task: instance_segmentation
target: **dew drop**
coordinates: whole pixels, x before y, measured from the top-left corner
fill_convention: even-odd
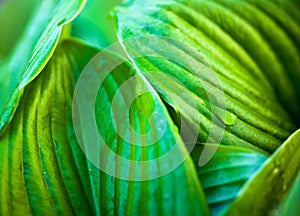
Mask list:
[[[213,106],[212,104],[212,110],[213,112],[225,125],[230,126],[234,125],[237,121],[237,119],[238,119],[236,115],[228,111],[222,109],[216,106]]]
[[[234,125],[237,121],[237,116],[234,114],[230,112],[226,112],[226,119],[224,123],[227,125]]]
[[[274,168],[273,173],[273,175],[278,175],[280,171],[279,168],[275,167],[277,168]]]

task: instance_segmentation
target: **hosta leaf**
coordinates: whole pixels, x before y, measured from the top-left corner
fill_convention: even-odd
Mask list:
[[[216,2],[225,7],[246,21],[256,30],[260,32],[264,39],[269,45],[276,55],[278,59],[277,62],[281,64],[284,69],[284,75],[286,76],[296,95],[300,95],[300,89],[298,84],[300,80],[300,54],[296,44],[293,40],[283,28],[279,25],[273,19],[257,8],[245,2],[241,1],[235,2],[237,1],[230,0],[228,1],[220,0]],[[300,118],[298,116],[299,105],[299,101],[292,101],[295,103],[287,103],[287,107],[292,115],[296,117],[295,122],[299,122]],[[268,78],[272,81],[274,76],[273,71],[270,75],[266,70]],[[279,83],[279,79],[275,79],[275,84]],[[282,97],[286,98],[286,92],[282,92],[284,93]],[[278,96],[282,94],[281,90],[279,90]],[[281,87],[280,89],[286,89],[285,85],[284,88]],[[298,38],[296,42],[300,42]],[[280,80],[284,77],[280,76]],[[299,30],[300,26],[297,26]],[[284,14],[280,15],[283,16]]]
[[[300,26],[300,17],[299,12],[300,8],[299,1],[294,0],[284,1],[279,0],[275,0],[274,3],[279,7],[285,10]]]
[[[273,19],[273,20],[277,22],[277,24],[281,26],[294,42],[298,47],[299,50],[300,46],[300,40],[299,42],[300,35],[300,31],[299,24],[300,26],[299,18],[297,19],[293,19],[293,17],[289,11],[285,11],[284,9],[285,8],[280,6],[281,3],[285,4],[289,4],[289,1],[284,1],[279,2],[273,1],[266,1],[252,0],[248,0],[251,4],[258,8]],[[292,8],[295,10],[298,10],[293,6]],[[299,16],[299,12],[296,12],[297,16]],[[280,16],[277,15],[280,14]]]
[[[77,143],[72,127],[71,105],[75,79],[83,67],[96,51],[87,47],[73,42],[63,42],[40,75],[26,87],[19,106],[13,119],[1,137],[0,142],[0,211],[0,215],[52,215],[57,213],[64,215],[90,215],[93,211],[93,201],[88,174],[86,159]]]
[[[279,211],[278,215],[284,216],[285,215],[296,215],[300,213],[300,208],[299,204],[300,196],[300,173],[299,171],[297,178],[290,189],[289,190],[287,196],[284,200],[280,205]]]
[[[202,186],[205,192],[207,201],[210,206],[210,209],[213,215],[219,215],[234,201],[240,190],[247,180],[251,178],[252,176],[259,168],[267,158],[265,154],[256,153],[245,148],[225,146],[219,146],[217,151],[209,162],[203,166],[195,166]],[[196,163],[198,164],[199,156],[203,150],[204,146],[200,145],[193,150],[192,156]],[[213,145],[208,145],[209,147],[213,147]]]
[[[82,8],[86,0],[67,1],[61,0],[48,0],[37,2],[22,33],[15,43],[8,56],[5,56],[5,60],[0,67],[0,95],[1,99],[0,106],[0,133],[2,133],[4,128],[11,119],[17,107],[19,99],[23,92],[25,86],[29,83],[36,77],[46,64],[50,58],[57,44],[61,32],[62,26],[71,21],[79,12]],[[2,17],[5,19],[9,20],[9,17]]]
[[[260,29],[258,29],[247,20],[235,13],[229,10],[216,1],[210,1],[196,0],[192,1],[178,0],[186,5],[195,9],[197,8],[197,12],[202,14],[209,19],[222,28],[222,30],[226,32],[248,52],[251,57],[258,65],[262,70],[265,75],[270,81],[283,106],[288,110],[293,118],[297,117],[298,115],[299,104],[297,98],[297,92],[293,85],[291,85],[294,81],[287,72],[280,58],[280,52],[284,53],[285,47],[278,49],[274,49],[274,44],[270,43],[272,37],[268,33],[272,30],[265,29],[265,32],[270,31],[265,35],[262,34],[263,25],[259,23],[254,24],[258,26],[261,25]],[[254,20],[261,19],[257,14],[250,13]],[[286,39],[275,45],[276,46],[282,43],[289,43]],[[281,32],[277,28],[276,32]],[[265,19],[263,23],[267,22]],[[295,57],[299,60],[299,57]]]
[[[276,209],[280,201],[291,185],[299,172],[300,166],[300,150],[299,146],[300,140],[300,130],[298,130],[289,137],[278,149],[272,156],[268,158],[261,168],[257,172],[243,187],[239,193],[236,200],[235,200],[226,213],[226,215],[238,215],[244,212],[255,215],[266,215],[272,208]],[[256,206],[252,206],[254,202]]]
[[[93,192],[96,203],[101,207],[99,211],[105,215],[150,215],[167,215],[171,214],[181,215],[183,211],[187,215],[208,215],[208,209],[204,195],[197,178],[193,163],[188,154],[176,127],[172,121],[158,95],[142,74],[137,71],[127,64],[119,65],[122,60],[106,54],[95,57],[92,64],[86,67],[78,82],[75,93],[76,109],[74,114],[79,113],[79,117],[75,119],[75,131],[89,159],[93,162],[89,166],[91,170]],[[89,119],[95,118],[97,125],[89,125]],[[100,135],[94,134],[94,127],[99,128]],[[111,72],[112,63],[119,66]],[[103,80],[103,84],[97,93],[96,91]],[[95,106],[95,117],[89,115],[93,112]],[[96,167],[100,167],[103,172],[98,171]],[[94,74],[88,72],[96,69]],[[98,148],[101,155],[96,154]],[[93,97],[96,102],[93,104]]]
[[[130,109],[130,122],[136,131],[144,134],[149,129],[154,130],[154,137],[148,136],[144,139],[138,136],[134,138],[138,145],[145,143],[151,143],[161,132],[158,126],[165,122],[166,130],[162,137],[152,145],[146,148],[139,146],[131,146],[118,136],[112,124],[111,112],[112,104],[111,100],[119,85],[135,73],[127,64],[121,65],[110,74],[99,91],[97,99],[95,114],[100,131],[109,147],[123,157],[138,161],[152,159],[165,154],[172,148],[176,150],[172,157],[166,160],[152,163],[153,166],[143,170],[139,170],[139,166],[133,167],[127,167],[110,154],[101,159],[101,163],[108,167],[114,166],[115,171],[136,177],[142,173],[146,176],[174,168],[162,174],[168,174],[156,179],[145,181],[131,181],[124,179],[119,179],[100,171],[91,161],[87,160],[79,146],[73,129],[71,105],[75,81],[83,67],[96,50],[72,41],[63,41],[45,68],[37,78],[26,87],[15,115],[12,121],[6,129],[0,140],[0,198],[0,215],[31,214],[60,214],[64,215],[121,214],[137,215],[141,213],[165,215],[173,214],[180,215],[183,211],[188,215],[201,214],[208,215],[208,208],[191,159],[186,159],[181,166],[174,165],[188,156],[183,143],[165,108],[156,93],[147,89],[151,86],[142,82],[137,86],[133,86],[131,94],[141,88],[147,91],[134,101]],[[126,96],[114,108],[115,119],[120,119],[116,123],[120,130],[126,130],[123,118],[126,113]],[[159,113],[150,124],[146,118],[154,112]],[[93,140],[88,146],[92,146],[95,152],[97,149],[97,141]],[[85,141],[89,133],[84,133],[82,137]],[[105,70],[104,64],[101,69]]]
[[[226,114],[225,107],[230,115],[237,115],[237,121],[233,124],[228,124],[221,143],[229,145],[236,145],[273,152],[281,143],[295,128],[286,113],[278,102],[277,97],[266,77],[265,71],[268,65],[275,65],[280,63],[273,64],[274,54],[256,30],[250,31],[250,26],[244,21],[239,21],[237,16],[215,3],[204,1],[180,1],[172,0],[163,2],[159,1],[145,1],[136,0],[117,8],[116,15],[118,22],[118,31],[120,39],[124,40],[124,46],[136,65],[154,86],[167,103],[183,116],[184,121],[189,125],[197,126],[200,118],[201,120],[199,138],[201,142],[206,141],[209,132],[212,127],[217,127],[217,136],[222,129],[222,121],[211,121],[212,116],[217,115],[212,106],[216,106]],[[248,42],[239,40],[236,36],[240,30],[234,30],[235,25],[239,26],[246,25],[245,30],[252,38]],[[208,98],[206,94],[217,95],[224,94],[226,106],[220,107]],[[225,16],[231,14],[236,22],[232,27],[227,20],[224,24],[228,23],[229,29],[224,28],[217,18]],[[134,37],[153,35],[165,37],[161,39],[138,40],[132,43],[126,43],[126,39]],[[260,57],[261,52],[255,53],[256,48],[252,48],[253,54],[247,49],[251,47],[251,40],[258,43],[269,58]],[[170,93],[175,92],[179,94],[190,95],[177,104],[169,100]],[[191,111],[185,108],[187,104],[196,104],[197,109]],[[215,71],[220,81],[220,85],[211,77]],[[283,85],[278,86],[273,83],[276,89],[285,92]],[[291,105],[296,101],[296,97],[292,97]],[[175,78],[166,80],[168,76]],[[177,40],[176,41],[168,39],[166,37]],[[288,91],[293,93],[291,87]],[[288,80],[284,85],[289,85]],[[149,57],[140,58],[144,55]],[[209,140],[212,144],[214,140]],[[158,71],[163,73],[154,73]]]

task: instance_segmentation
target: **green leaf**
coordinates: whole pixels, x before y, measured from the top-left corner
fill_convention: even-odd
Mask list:
[[[202,14],[216,24],[221,27],[221,29],[231,36],[231,38],[238,42],[258,65],[273,86],[273,89],[277,95],[280,102],[285,107],[297,124],[300,122],[296,120],[298,113],[299,106],[297,98],[297,91],[292,84],[294,81],[292,77],[290,78],[279,56],[281,52],[285,53],[285,47],[278,49],[275,51],[270,43],[271,34],[266,34],[267,37],[260,32],[263,28],[258,29],[251,24],[251,20],[262,19],[251,13],[252,18],[247,20],[221,5],[216,1],[192,1],[178,0],[183,3],[183,4],[193,8],[197,8],[197,12]],[[277,44],[287,43],[286,38]],[[272,33],[272,30],[268,30],[269,25],[264,32]],[[268,21],[263,18],[263,23]],[[255,25],[260,25],[261,21]],[[273,24],[270,28],[275,26]],[[281,31],[277,29],[276,32]]]
[[[13,0],[0,9],[0,21],[8,31],[0,35],[0,215],[153,215],[201,215],[218,214],[239,215],[245,213],[259,215],[274,214],[294,214],[290,206],[298,204],[300,157],[300,131],[295,132],[286,142],[282,143],[296,127],[292,121],[298,124],[299,62],[298,16],[299,4],[279,1],[262,3],[254,0],[245,3],[193,0],[142,1],[138,0],[130,1],[116,9],[119,37],[127,62],[107,51],[82,70],[97,50],[74,40],[62,40],[62,26],[71,22],[83,7],[85,0],[70,1],[56,0],[37,3],[23,1],[19,4],[24,6],[25,14],[13,8],[19,6],[17,1]],[[107,45],[115,40],[111,26],[106,22],[96,21],[100,5],[105,11],[112,2],[93,1],[76,23],[72,33],[95,47]],[[188,154],[196,140],[205,144],[197,144],[191,158]],[[85,77],[85,71],[96,69],[96,74]],[[287,19],[275,17],[277,12],[287,15]],[[122,41],[138,36],[146,36],[136,40]],[[90,27],[86,35],[81,33]],[[101,19],[108,18],[104,12]],[[94,124],[88,124],[92,118]],[[150,35],[163,36],[158,38]]]
[[[283,1],[279,0],[275,0],[274,3],[287,12],[294,20],[295,21],[300,25],[300,18],[299,11],[300,7],[299,2],[295,0]]]
[[[50,61],[37,78],[26,87],[15,115],[12,121],[6,129],[0,140],[0,198],[0,213],[4,215],[27,214],[60,214],[64,215],[117,214],[124,214],[137,215],[141,213],[168,215],[172,213],[178,215],[183,211],[188,215],[200,214],[208,216],[208,209],[204,195],[196,174],[193,163],[189,157],[179,166],[178,161],[182,161],[188,156],[177,130],[157,94],[149,89],[149,85],[142,82],[137,87],[133,86],[132,93],[142,89],[146,92],[133,101],[130,111],[130,122],[137,133],[145,134],[150,129],[154,130],[154,137],[148,135],[145,139],[137,136],[133,139],[138,146],[130,145],[119,137],[112,124],[111,112],[113,95],[123,82],[129,78],[135,73],[127,63],[119,66],[108,76],[98,93],[95,114],[100,131],[109,147],[118,154],[123,157],[138,161],[148,159],[153,159],[168,153],[171,149],[175,149],[175,154],[165,160],[154,161],[151,167],[141,170],[139,166],[133,167],[121,163],[111,153],[100,159],[104,166],[115,167],[116,171],[126,175],[137,176],[142,173],[146,176],[162,173],[160,178],[144,181],[133,181],[117,178],[100,171],[91,160],[86,160],[90,155],[84,155],[77,141],[72,122],[72,99],[75,82],[84,66],[96,50],[72,41],[63,41],[57,49]],[[126,133],[133,134],[133,130],[128,132],[123,123],[124,115],[128,110],[124,101],[127,97],[121,97],[122,100],[117,102],[117,107],[113,107],[117,126]],[[161,139],[154,141],[161,133],[158,126],[162,124],[163,120],[166,129]],[[154,113],[159,113],[150,124],[146,117]],[[100,62],[101,70],[105,71],[105,62]],[[140,146],[146,142],[155,144],[146,147]],[[83,139],[90,134],[84,130]],[[93,146],[95,152],[97,148],[93,142],[88,144]],[[169,171],[170,166],[175,169]]]
[[[0,67],[0,95],[1,99],[0,106],[0,134],[7,125],[7,124],[12,118],[17,107],[25,86],[33,80],[37,76],[47,63],[52,55],[58,42],[59,37],[63,26],[73,20],[80,11],[85,3],[85,0],[68,1],[60,0],[48,0],[36,3],[34,10],[31,11],[30,17],[23,30],[22,34],[19,36],[9,54],[5,58]],[[8,20],[11,18],[5,16],[4,19]]]
[[[262,151],[273,152],[296,128],[278,101],[277,97],[265,75],[264,71],[268,65],[277,65],[273,61],[274,54],[262,39],[260,34],[223,7],[209,1],[180,1],[172,0],[164,2],[158,1],[147,1],[147,7],[144,6],[144,1],[135,0],[123,5],[116,9],[116,15],[118,23],[118,32],[120,40],[124,40],[123,44],[135,64],[165,100],[167,104],[183,117],[185,124],[191,125],[191,134],[199,134],[199,142],[215,143],[216,139],[207,141],[211,129],[215,128],[215,137],[220,135],[225,127],[225,132],[221,144],[236,145]],[[252,47],[253,55],[249,52],[250,46],[249,40],[254,42],[263,47],[266,57],[259,57],[260,52],[256,53],[257,49]],[[242,30],[250,34],[247,44],[235,37]],[[231,15],[235,21],[234,26],[231,26],[229,21],[222,23],[217,18]],[[184,95],[183,100],[176,103],[170,96],[173,92],[178,95]],[[127,43],[125,39],[149,35],[150,39],[142,39]],[[274,88],[279,89],[283,93],[290,82],[285,82],[284,86],[274,84]],[[226,116],[236,116],[237,120],[226,125]],[[182,133],[184,139],[188,138],[190,133]],[[225,101],[221,103],[215,102],[223,97]],[[214,102],[208,95],[216,96]],[[221,121],[213,120],[214,116],[218,117]],[[153,35],[163,37],[159,39],[152,37]],[[293,101],[289,100],[290,104],[294,104],[295,96]],[[213,78],[214,72],[218,78]],[[189,107],[195,107],[192,111]],[[199,118],[201,121],[199,130]],[[240,26],[235,29],[235,25]]]
[[[300,89],[298,84],[300,81],[300,53],[298,49],[297,50],[297,45],[284,29],[279,25],[273,19],[257,8],[245,2],[240,1],[238,2],[230,0],[226,1],[220,0],[215,2],[217,2],[225,7],[235,14],[239,16],[239,18],[244,19],[252,28],[261,33],[262,37],[273,51],[277,58],[277,62],[282,65],[285,76],[281,76],[273,81],[274,71],[269,71],[265,70],[268,78],[272,82],[280,87],[277,93],[281,100],[286,100],[282,98],[287,98],[287,92],[282,90],[282,89],[286,90],[286,84],[283,86],[281,86],[280,81],[287,78],[289,83],[293,90],[295,95],[300,95]],[[298,101],[292,101],[295,103],[290,103],[289,101],[285,101],[283,105],[287,108],[289,112],[295,119],[295,123],[299,122],[300,118],[298,115],[299,105]],[[296,27],[300,30],[300,25]],[[283,16],[283,14],[279,16]]]
[[[205,192],[207,201],[210,206],[210,208],[212,215],[220,215],[234,200],[237,196],[240,190],[247,180],[251,178],[267,158],[267,155],[262,154],[251,151],[249,149],[245,148],[226,146],[219,146],[217,151],[209,162],[203,166],[195,166],[202,186]],[[199,145],[192,151],[192,156],[196,164],[198,163],[199,157],[205,145]],[[206,147],[214,148],[214,145],[210,145],[206,144]]]
[[[293,17],[289,11],[285,11],[284,9],[285,8],[280,6],[280,4],[289,4],[289,1],[284,1],[279,2],[273,1],[266,1],[252,0],[247,1],[249,2],[253,5],[258,8],[273,19],[273,20],[277,22],[277,24],[281,26],[294,42],[298,47],[298,51],[300,48],[300,31],[299,24],[300,26],[299,18],[297,19],[293,19]],[[295,15],[299,16],[299,14],[297,10],[293,5],[292,7],[294,11],[297,11]],[[277,15],[280,14],[280,16]]]
[[[287,215],[295,215],[299,214],[300,210],[300,207],[298,203],[300,199],[300,172],[299,172],[297,177],[291,188],[289,190],[287,195],[283,201],[280,205],[279,211],[278,215],[282,216]]]
[[[15,42],[24,29],[30,17],[30,15],[35,8],[35,1],[25,0],[21,1],[15,0],[8,1],[0,2],[0,28],[4,30],[1,31],[0,50],[0,55],[7,57],[13,46]]]
[[[226,215],[238,215],[247,212],[256,215],[267,215],[270,209],[277,208],[279,203],[282,199],[293,182],[299,172],[300,166],[300,150],[299,146],[300,138],[300,130],[298,130],[289,137],[278,149],[272,156],[268,158],[264,164],[250,180],[244,185],[237,198],[230,207],[226,213]],[[252,206],[254,202],[256,206]]]
[[[174,214],[179,216],[183,211],[187,215],[208,215],[208,209],[204,195],[196,174],[195,169],[177,129],[158,95],[146,79],[128,63],[120,65],[123,60],[102,51],[100,55],[95,57],[79,78],[75,92],[76,110],[75,115],[79,113],[79,117],[75,121],[75,130],[82,146],[91,162],[89,166],[92,174],[92,185],[95,202],[102,208],[97,212],[106,215],[147,215],[151,214],[164,215]],[[95,118],[97,125],[92,126],[89,120]],[[95,135],[94,129],[99,130],[99,136]],[[112,65],[119,65],[112,71]],[[95,117],[90,115],[95,111]],[[103,80],[98,92],[96,91]],[[94,74],[89,72],[95,70]],[[95,99],[95,104],[91,102]],[[96,168],[101,168],[101,172]]]
[[[25,89],[19,105],[13,119],[4,132],[0,140],[0,198],[0,215],[43,215],[48,214],[52,215],[57,213],[63,215],[90,215],[93,211],[93,201],[88,174],[88,170],[85,157],[77,143],[72,127],[72,118],[71,114],[72,94],[76,78],[95,51],[85,46],[72,42],[63,42],[44,69]]]
[[[295,121],[295,123],[300,122],[295,118],[299,118],[297,112],[299,105],[297,102],[297,89],[292,84],[298,74],[296,73],[291,76],[288,72],[284,64],[286,62],[289,64],[290,60],[286,61],[282,61],[280,54],[286,52],[284,47],[288,44],[291,44],[288,37],[273,23],[271,19],[258,11],[249,15],[246,13],[236,13],[229,10],[216,1],[212,2],[206,1],[191,1],[193,2],[185,3],[193,7],[199,7],[199,12],[203,14],[217,24],[242,46],[251,56],[257,63],[272,85],[274,90],[278,96],[278,98],[281,103],[287,110]],[[273,38],[275,34],[277,39],[277,33],[280,38],[280,43],[275,43]],[[295,59],[296,57],[296,62],[299,62],[299,56],[297,53]],[[266,26],[261,23],[270,23]],[[292,48],[291,53],[296,51]],[[274,31],[273,35],[269,34]],[[246,4],[246,7],[251,7]],[[294,67],[298,67],[295,64]]]
[[[90,0],[86,5],[83,11],[79,15],[72,23],[72,35],[82,40],[91,46],[98,48],[104,48],[117,41],[117,38],[115,30],[115,23],[110,13],[111,9],[117,4],[123,0],[112,0],[108,1],[94,0]]]

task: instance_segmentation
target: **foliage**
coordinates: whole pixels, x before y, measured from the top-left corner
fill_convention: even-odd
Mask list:
[[[223,0],[131,0],[126,2],[97,0],[48,0],[37,2],[29,0],[7,0],[0,3],[0,26],[3,30],[0,39],[0,215],[221,215],[299,215],[300,160],[300,99],[300,6],[297,1]],[[92,126],[88,124],[90,116],[95,120],[95,125],[108,150],[98,146],[100,138],[92,135]],[[90,64],[99,59],[96,76],[84,76]],[[129,80],[133,80],[124,93],[120,91]],[[82,107],[87,107],[83,116],[76,117]],[[76,93],[78,89],[85,102],[80,103]],[[96,87],[97,91],[92,94],[88,91]],[[80,85],[82,78],[89,82]],[[123,161],[135,161],[140,163],[125,163]],[[101,79],[103,84],[97,87]],[[171,151],[173,157],[167,157]],[[145,161],[151,161],[143,167]],[[117,67],[111,68],[113,62]]]

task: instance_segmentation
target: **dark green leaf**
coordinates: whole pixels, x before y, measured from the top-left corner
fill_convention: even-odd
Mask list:
[[[298,84],[300,81],[300,54],[297,48],[297,43],[294,43],[293,38],[289,37],[288,32],[285,32],[283,28],[275,22],[276,21],[257,8],[243,1],[223,0],[220,0],[215,2],[217,2],[225,7],[235,14],[241,19],[243,19],[255,30],[261,33],[262,37],[273,51],[277,58],[276,62],[281,64],[283,74],[278,76],[274,76],[275,70],[264,70],[268,79],[272,82],[274,86],[279,86],[279,89],[275,88],[275,90],[284,104],[283,104],[288,110],[291,115],[295,117],[295,123],[300,122],[300,116],[298,116],[299,105],[299,101],[285,101],[289,94],[286,92],[287,88],[287,82],[292,88],[292,90],[295,95],[300,95],[300,88]],[[283,79],[287,79],[284,84],[279,84]],[[300,42],[299,38],[295,42]],[[283,12],[280,17],[285,15]],[[269,4],[267,0],[265,4]],[[298,31],[300,26],[297,26]],[[293,97],[297,99],[297,96]]]

